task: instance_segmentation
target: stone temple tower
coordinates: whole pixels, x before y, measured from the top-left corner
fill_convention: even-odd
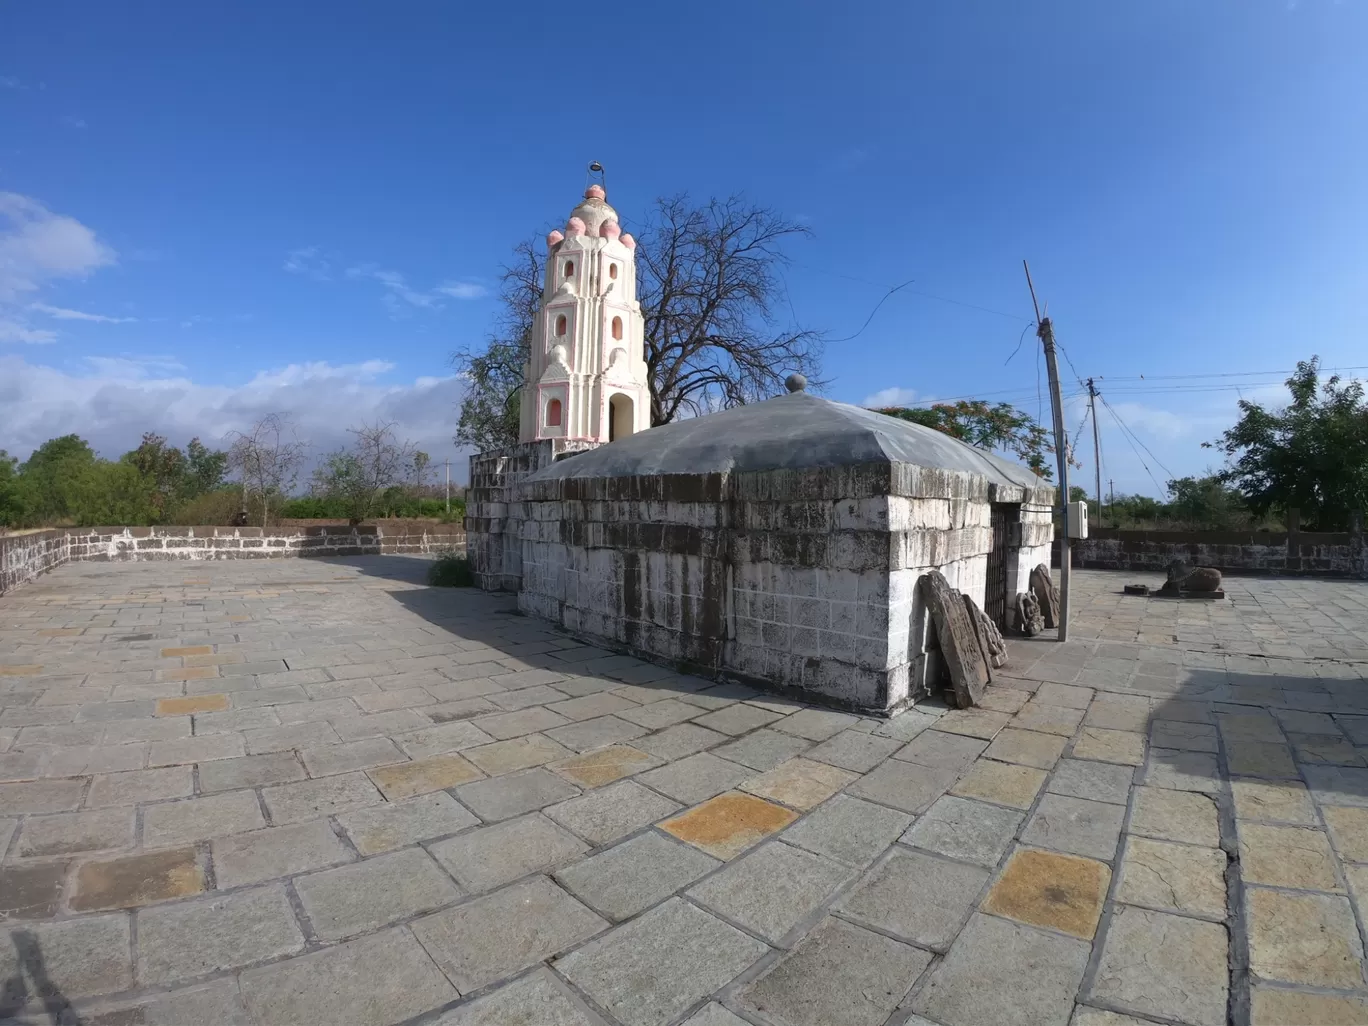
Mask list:
[[[604,188],[594,183],[571,214],[563,231],[553,231],[547,236],[548,254],[542,303],[533,332],[530,362],[525,368],[520,411],[520,441],[560,439],[605,443],[650,427],[650,410],[643,338],[643,320],[636,294],[634,239],[621,231],[616,212],[606,201]]]

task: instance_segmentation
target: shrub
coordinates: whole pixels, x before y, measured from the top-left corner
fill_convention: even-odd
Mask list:
[[[469,587],[474,585],[474,578],[468,557],[464,554],[449,551],[440,555],[428,570],[428,582],[432,587]]]

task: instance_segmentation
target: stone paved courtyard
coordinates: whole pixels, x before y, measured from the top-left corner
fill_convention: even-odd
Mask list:
[[[890,721],[862,719],[691,677],[584,646],[512,611],[510,599],[422,586],[423,561],[375,556],[367,560],[67,565],[0,601],[0,1020],[26,1023],[319,1024],[812,1026],[1258,1024],[1368,1023],[1361,914],[1368,891],[1368,583],[1229,579],[1227,603],[1184,603],[1121,597],[1120,584],[1143,576],[1076,573],[1072,643],[1012,642],[1012,665],[976,711],[921,708]]]

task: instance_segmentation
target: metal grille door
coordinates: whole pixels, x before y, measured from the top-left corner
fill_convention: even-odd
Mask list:
[[[987,576],[984,609],[987,616],[1003,630],[1007,628],[1007,590],[1008,508],[1006,504],[993,504],[990,508],[990,545],[987,556]]]

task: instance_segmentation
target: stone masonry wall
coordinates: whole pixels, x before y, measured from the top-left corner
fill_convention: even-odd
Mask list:
[[[1368,562],[1362,533],[1258,532],[1157,532],[1092,529],[1088,539],[1074,540],[1071,546],[1074,567],[1163,573],[1169,563],[1178,558],[1197,565],[1211,566],[1230,573],[1305,573],[1329,576],[1368,578]],[[1058,565],[1058,545],[1053,552],[1053,564]]]
[[[514,497],[519,484],[528,476],[558,460],[595,447],[599,443],[583,440],[546,439],[470,456],[470,483],[466,495],[465,529],[467,536],[467,549],[478,588],[491,591],[518,591],[522,576],[522,558],[520,534],[524,511]]]
[[[393,527],[334,525],[271,528],[229,527],[105,527],[67,528],[0,536],[0,595],[69,560],[107,561],[204,560],[252,558],[344,556],[375,554],[417,554],[465,548],[465,532],[459,526],[426,523]]]
[[[989,527],[989,486],[980,478],[916,468],[866,466],[802,472],[534,481],[523,486],[521,609],[586,634],[705,673],[776,684],[847,707],[879,711],[901,708],[926,689],[929,674],[928,637],[915,582],[932,568],[982,603],[985,588]],[[914,491],[940,491],[946,498],[887,494],[890,486]]]
[[[0,535],[0,596],[34,579],[42,573],[70,559],[68,535],[64,530],[42,530]]]

